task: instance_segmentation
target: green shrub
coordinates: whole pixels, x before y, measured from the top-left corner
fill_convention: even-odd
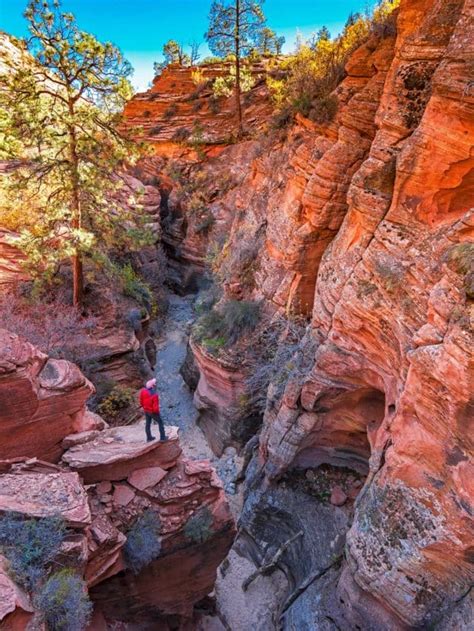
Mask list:
[[[212,535],[213,515],[208,507],[204,507],[192,516],[185,525],[184,532],[187,539],[195,543],[203,543],[209,539]]]
[[[201,344],[206,348],[206,350],[212,354],[217,354],[221,349],[225,347],[227,342],[224,337],[218,337],[214,338],[205,338],[201,340]]]
[[[220,57],[214,56],[208,56],[199,61],[199,65],[201,66],[213,64],[222,64],[222,60]]]
[[[223,315],[225,332],[230,343],[237,341],[244,331],[252,329],[257,325],[260,313],[260,306],[257,302],[247,301],[231,300],[224,304]]]
[[[115,385],[106,397],[101,402],[98,407],[98,412],[108,420],[112,420],[116,419],[120,412],[128,407],[134,401],[134,394],[132,389],[121,385]]]
[[[0,517],[0,549],[3,555],[7,558],[12,578],[28,591],[33,591],[44,578],[49,566],[57,555],[66,536],[66,527],[63,520],[59,517],[50,517],[39,519],[25,519],[23,515],[16,513],[10,512]]]
[[[197,322],[194,329],[194,337],[200,343],[205,343],[206,347],[215,350],[236,343],[245,331],[255,328],[259,320],[260,314],[260,304],[255,302],[249,301],[229,300],[201,316]]]
[[[444,259],[454,267],[459,274],[467,274],[474,271],[474,243],[465,242],[454,245],[450,248],[445,255]]]
[[[35,599],[35,607],[40,610],[49,631],[83,631],[89,623],[92,615],[92,604],[88,596],[85,582],[70,570],[65,569],[53,574],[46,582]]]
[[[296,52],[283,60],[278,68],[273,70],[267,80],[267,84],[277,109],[282,111],[281,126],[291,120],[286,110],[289,108],[293,114],[298,113],[320,124],[332,121],[337,110],[337,102],[332,94],[345,76],[345,65],[352,52],[363,43],[375,32],[383,37],[390,36],[396,32],[396,20],[392,10],[399,4],[398,0],[381,0],[371,16],[358,14],[350,16],[341,34],[335,38],[331,38],[329,31],[324,27],[315,36],[306,41],[299,41]]]
[[[124,554],[127,565],[135,575],[159,556],[161,549],[160,528],[161,528],[159,516],[155,511],[148,509],[138,518],[127,534],[127,540],[124,547]]]
[[[132,298],[138,303],[145,307],[148,313],[154,314],[156,310],[156,302],[151,289],[147,283],[137,274],[129,262],[125,266],[116,268],[121,282],[124,295]]]
[[[474,243],[464,242],[455,245],[448,249],[443,258],[457,273],[464,277],[464,287],[468,298],[474,299]]]

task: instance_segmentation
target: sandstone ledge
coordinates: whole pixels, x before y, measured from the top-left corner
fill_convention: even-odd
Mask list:
[[[76,473],[70,472],[62,472],[60,473],[34,473],[6,474],[0,476],[0,513],[9,512],[17,512],[29,517],[46,517],[60,515],[69,527],[86,527],[91,521],[91,515],[87,495]]]
[[[138,426],[122,427],[103,431],[96,439],[73,447],[64,454],[62,460],[73,470],[78,471],[86,484],[104,481],[126,480],[135,470],[149,467],[160,467],[166,470],[172,468],[176,463],[181,453],[178,438],[178,428],[170,426],[165,427],[169,441],[161,442],[157,440],[147,443],[143,424]]]

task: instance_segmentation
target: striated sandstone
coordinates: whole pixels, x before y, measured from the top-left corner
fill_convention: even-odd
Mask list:
[[[291,380],[278,410],[266,416],[260,450],[268,479],[275,479],[289,468],[324,461],[355,466],[366,457],[370,474],[356,504],[354,522],[347,535],[347,566],[338,586],[344,604],[337,615],[341,625],[372,623],[374,629],[431,627],[465,595],[474,578],[468,559],[473,532],[469,504],[472,498],[472,442],[468,439],[472,418],[473,349],[471,304],[465,293],[463,276],[446,263],[448,250],[458,243],[472,240],[472,143],[474,121],[466,59],[472,59],[472,2],[429,2],[401,3],[396,47],[375,118],[378,128],[368,156],[353,176],[347,195],[347,214],[320,267],[308,343],[315,343],[314,362],[307,374]]]
[[[194,395],[194,402],[199,412],[199,424],[215,454],[221,455],[225,448],[232,445],[237,446],[246,441],[246,437],[251,435],[251,419],[241,419],[237,412],[242,397],[245,393],[245,375],[240,367],[231,362],[224,363],[207,353],[195,343],[191,341],[191,347],[199,373],[199,380]]]
[[[197,150],[182,141],[196,139],[200,144],[200,149],[211,155],[217,155],[235,133],[236,123],[234,112],[234,101],[232,96],[214,99],[210,82],[214,78],[228,74],[230,65],[223,62],[195,67],[182,67],[176,64],[168,66],[154,80],[151,89],[145,93],[137,93],[127,104],[124,111],[124,122],[127,127],[140,129],[140,136],[153,146],[155,153],[160,156],[184,159],[197,159]],[[264,80],[266,72],[265,62],[252,65],[251,71],[255,79],[255,86],[245,95],[244,122],[248,131],[254,131],[260,128],[271,112],[269,96]],[[202,77],[202,84],[194,84],[193,75],[198,70]],[[183,137],[177,135],[178,130]]]
[[[93,391],[93,387],[76,366],[66,361],[51,359],[17,336],[0,328],[0,434],[1,438],[0,453],[1,458],[11,458],[17,456],[36,456],[45,460],[58,461],[63,450],[61,444],[64,437],[81,428],[83,420],[86,415],[85,403]],[[43,425],[47,424],[48,430],[44,432]]]

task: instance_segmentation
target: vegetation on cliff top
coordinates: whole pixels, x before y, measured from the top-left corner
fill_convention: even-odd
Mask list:
[[[262,8],[262,0],[234,0],[225,2],[216,0],[212,3],[209,18],[209,28],[206,34],[206,38],[212,52],[221,57],[233,56],[235,76],[234,86],[235,92],[238,135],[242,136],[244,131],[243,126],[243,118],[241,98],[242,87],[241,82],[241,57],[249,52],[255,47],[262,36],[265,20]]]
[[[251,330],[257,325],[260,315],[260,304],[252,301],[227,300],[215,306],[208,303],[209,310],[202,314],[194,326],[193,335],[195,340],[211,352],[217,352],[222,348],[231,346],[236,343],[245,332]]]
[[[287,57],[280,61],[277,67],[269,72],[267,83],[277,109],[276,124],[283,125],[292,120],[294,114],[299,113],[319,124],[330,122],[337,112],[337,98],[332,94],[345,75],[345,66],[351,53],[374,33],[381,37],[392,36],[396,33],[396,14],[392,12],[399,5],[399,0],[381,0],[372,14],[351,14],[341,34],[332,40],[329,30],[325,26],[307,41],[299,40],[295,54]]]

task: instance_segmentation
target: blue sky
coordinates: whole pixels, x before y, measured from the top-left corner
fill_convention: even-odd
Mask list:
[[[211,0],[63,0],[64,9],[75,14],[80,28],[93,33],[100,39],[111,41],[120,47],[135,69],[132,82],[136,88],[144,90],[153,77],[153,62],[160,59],[162,46],[170,37],[186,43],[192,40],[202,41],[207,25],[207,18]],[[373,4],[373,0],[265,0],[264,7],[268,25],[287,38],[285,50],[291,50],[298,29],[305,36],[320,28],[323,24],[327,25],[333,35],[340,30],[350,12],[362,11],[367,6]],[[28,0],[0,0],[0,29],[17,36],[27,35],[26,22],[22,15]],[[209,53],[204,43],[199,51],[203,56]]]

